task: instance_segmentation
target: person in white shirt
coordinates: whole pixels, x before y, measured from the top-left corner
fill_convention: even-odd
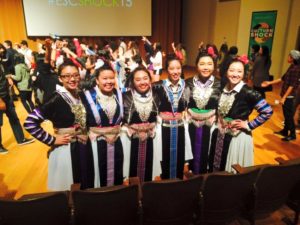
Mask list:
[[[159,77],[162,73],[162,51],[161,44],[159,42],[155,42],[153,45],[154,51],[154,56],[150,57],[150,61],[153,63],[154,74],[153,75],[153,82],[158,81],[159,81]]]
[[[22,40],[20,44],[20,49],[19,47],[18,52],[24,55],[25,59],[25,63],[30,70],[31,66],[31,65],[33,61],[32,50],[28,48],[28,44],[26,40]]]

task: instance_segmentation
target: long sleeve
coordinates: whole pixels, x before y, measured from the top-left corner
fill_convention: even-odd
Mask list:
[[[29,114],[24,123],[24,128],[34,137],[45,144],[50,146],[54,144],[55,140],[55,137],[51,135],[42,128],[40,124],[45,120],[45,119],[42,113],[39,109],[35,109],[32,113]]]
[[[259,114],[256,118],[248,123],[249,128],[252,130],[261,125],[265,122],[272,116],[273,112],[272,108],[271,107],[266,101],[265,99],[261,99],[255,106],[255,108]]]
[[[154,50],[151,44],[147,42],[145,42],[144,45],[145,51],[152,56],[154,54]]]
[[[13,75],[11,76],[13,80],[14,79],[16,81],[21,81],[22,77],[22,67],[19,63],[19,65],[16,65],[15,68],[15,75]]]
[[[73,41],[74,44],[76,49],[76,53],[77,57],[81,57],[82,55],[82,49],[80,45],[79,40],[76,38],[74,38]]]

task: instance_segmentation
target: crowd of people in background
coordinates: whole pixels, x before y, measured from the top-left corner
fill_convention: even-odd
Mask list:
[[[1,127],[3,112],[7,115],[18,144],[27,144],[34,140],[25,138],[13,103],[14,89],[17,89],[23,106],[28,114],[24,127],[33,137],[51,147],[49,154],[48,188],[52,190],[66,190],[74,183],[80,183],[82,189],[123,184],[130,177],[137,176],[143,181],[174,178],[183,178],[186,173],[200,174],[217,171],[224,171],[232,172],[231,165],[238,163],[243,166],[250,166],[254,164],[254,146],[251,132],[272,117],[273,110],[267,102],[265,93],[270,85],[283,81],[281,93],[284,117],[284,129],[276,133],[283,136],[282,141],[291,141],[296,139],[296,128],[294,117],[299,102],[300,52],[293,49],[289,55],[290,67],[281,79],[270,81],[271,56],[267,46],[252,46],[253,52],[250,59],[243,55],[239,55],[237,46],[228,47],[225,42],[218,51],[215,45],[199,43],[199,50],[195,63],[197,72],[192,77],[184,79],[183,67],[187,64],[187,55],[182,43],[171,43],[172,53],[166,55],[159,42],[152,42],[145,37],[140,38],[144,48],[143,55],[137,40],[126,41],[121,38],[116,41],[109,41],[92,45],[80,42],[78,38],[68,39],[53,35],[42,43],[38,43],[38,51],[34,52],[29,49],[26,41],[22,41],[13,48],[10,40],[0,44],[0,96],[7,108],[1,110]],[[41,123],[48,119],[53,123],[54,133],[50,134],[42,128]],[[167,75],[167,79],[159,79],[164,67]],[[252,121],[249,117],[254,109],[258,112]],[[8,153],[0,141],[0,153]],[[253,82],[253,88],[247,84],[248,78]]]

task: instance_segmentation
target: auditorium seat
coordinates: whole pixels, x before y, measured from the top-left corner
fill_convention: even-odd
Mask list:
[[[242,213],[246,203],[249,199],[252,193],[254,182],[259,172],[259,168],[242,174],[214,173],[210,174],[206,177],[201,195],[200,211],[198,214],[197,224],[226,224],[231,222],[240,217]]]
[[[139,215],[138,214],[139,210],[138,197],[138,185],[127,186],[119,185],[121,186],[116,186],[100,188],[90,189],[82,191],[76,191],[72,192],[73,201],[74,205],[74,225],[96,225],[100,224],[109,225],[131,225],[138,224],[139,220]]]
[[[299,220],[300,208],[300,178],[297,183],[294,186],[289,194],[288,201],[287,199],[286,205],[290,208],[295,212],[295,215],[293,223],[295,225],[297,225]],[[285,160],[279,157],[274,159],[281,165],[300,164],[300,158],[298,158],[290,160]]]
[[[0,224],[3,225],[65,225],[69,225],[70,219],[70,212],[68,204],[68,192],[54,192],[52,193],[47,193],[37,194],[25,196],[18,200],[12,200],[0,199]]]
[[[142,217],[143,225],[181,225],[190,224],[193,220],[193,215],[196,209],[199,202],[199,194],[200,190],[203,180],[203,176],[196,176],[192,178],[187,180],[166,180],[149,182],[145,182],[142,186]]]
[[[256,219],[264,218],[269,216],[273,212],[274,212],[283,206],[287,201],[290,192],[294,186],[300,178],[300,164],[293,164],[289,165],[274,165],[266,166],[262,167],[254,184],[254,188],[252,198],[252,200],[248,202],[247,207],[244,213],[244,218],[250,221],[251,224],[254,225]],[[244,167],[244,171],[248,170]]]

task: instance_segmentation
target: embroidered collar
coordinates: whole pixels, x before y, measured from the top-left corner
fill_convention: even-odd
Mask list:
[[[242,81],[238,83],[232,90],[228,90],[228,88],[227,84],[223,90],[224,93],[229,94],[234,91],[235,92],[239,93],[244,85],[246,84],[244,83],[246,82]]]
[[[178,80],[177,84],[174,85],[169,79],[166,79],[166,86],[171,88],[176,87],[177,87],[177,90],[181,88],[181,80],[182,79]]]
[[[149,118],[152,111],[154,101],[153,103],[153,100],[152,93],[151,89],[145,94],[149,96],[145,97],[143,97],[138,93],[136,91],[132,91],[133,101],[134,104],[137,112],[141,120],[144,122],[148,121]],[[131,119],[131,106],[130,108],[129,116],[128,120],[128,124]]]
[[[174,92],[171,88],[172,87],[167,86],[167,80],[163,80],[163,86],[167,95],[169,101],[171,105],[173,114],[176,112],[177,112],[179,101],[181,98],[183,94],[185,86],[185,81],[182,79],[179,80],[180,85],[178,90]]]
[[[103,94],[97,85],[96,90],[97,94],[97,98],[96,98],[99,108],[103,110],[107,116],[109,120],[109,123],[112,124],[116,113],[117,112],[117,108],[119,103],[114,91],[111,96]]]
[[[132,91],[132,95],[137,98],[144,98],[142,99],[152,97],[152,94],[151,87],[147,93],[140,94],[142,93],[140,93],[135,90]]]
[[[65,87],[58,85],[56,87],[56,92],[60,94],[67,102],[67,103],[72,104],[77,104],[81,103],[81,99],[79,97],[77,98],[74,97]]]
[[[84,132],[86,132],[86,110],[84,106],[81,101],[80,97],[76,98],[64,87],[62,86],[57,86],[56,88],[56,92],[68,103],[71,109],[71,111],[74,115],[74,125],[79,125],[80,129]]]
[[[215,77],[212,74],[209,78],[205,83],[202,83],[197,74],[196,76],[194,76],[193,80],[194,86],[198,86],[202,88],[212,87],[212,86],[214,82]]]

